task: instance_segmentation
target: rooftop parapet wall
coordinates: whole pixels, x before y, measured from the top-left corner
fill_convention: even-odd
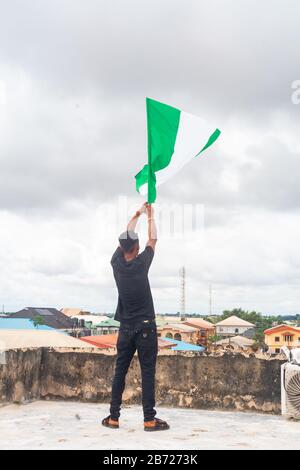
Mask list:
[[[0,403],[12,402],[19,403],[32,400],[39,399],[40,395],[40,375],[43,350],[41,349],[15,350],[7,351],[5,354],[5,364],[0,364]]]
[[[242,354],[225,354],[221,356],[207,356],[195,353],[161,353],[158,358],[157,371],[157,405],[164,405],[207,409],[211,408],[249,410],[276,413],[280,413],[280,366],[283,361],[278,359],[264,359],[256,357],[247,357]],[[0,365],[0,402],[23,402],[40,398],[45,399],[78,400],[96,402],[110,402],[111,380],[114,368],[115,356],[96,352],[86,352],[63,350],[51,350],[42,348],[34,350],[17,350],[8,351],[6,357],[6,365]],[[125,404],[141,403],[140,369],[136,356],[129,370],[124,398]]]

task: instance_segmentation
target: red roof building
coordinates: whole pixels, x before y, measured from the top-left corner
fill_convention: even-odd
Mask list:
[[[116,348],[117,341],[118,337],[118,334],[112,334],[110,335],[105,335],[91,336],[81,337],[80,339],[85,342],[102,349]],[[170,349],[177,344],[175,343],[158,338],[158,345],[159,349]]]
[[[196,318],[194,319],[190,318],[183,322],[184,324],[197,329],[198,330],[197,337],[197,344],[206,347],[208,343],[209,339],[209,337],[211,337],[215,336],[216,332],[216,330],[215,325],[211,323],[200,318]]]

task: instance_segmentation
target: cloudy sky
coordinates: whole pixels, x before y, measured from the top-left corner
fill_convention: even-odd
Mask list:
[[[178,270],[184,263],[187,271],[186,311],[208,313],[208,285],[212,284],[214,313],[237,307],[269,313],[300,313],[300,151],[299,130],[300,106],[292,103],[292,83],[299,78],[300,6],[298,1],[218,0],[150,0],[1,0],[0,42],[0,301],[8,312],[27,306],[80,307],[98,312],[112,312],[115,306],[116,296],[109,260],[123,222],[116,214],[120,209],[120,198],[135,210],[143,201],[135,191],[133,177],[146,161],[145,97],[149,96],[205,118],[223,131],[219,141],[210,154],[192,162],[171,183],[159,188],[158,206],[175,204],[203,205],[204,225],[198,234],[186,233],[184,239],[165,236],[159,243],[151,271],[151,281],[157,312],[178,312],[180,295]]]

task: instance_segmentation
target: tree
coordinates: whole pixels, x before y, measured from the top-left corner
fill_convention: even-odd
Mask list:
[[[44,318],[40,315],[38,315],[34,317],[31,321],[33,322],[34,326],[34,327],[38,329],[39,327],[40,326],[45,325]]]
[[[208,337],[208,341],[210,344],[214,344],[218,341],[221,340],[221,337],[217,335],[212,335]]]
[[[227,310],[223,311],[223,314],[218,317],[216,321],[217,322],[221,321],[231,316],[236,316],[244,320],[254,324],[256,328],[255,331],[255,335],[254,340],[260,345],[264,345],[264,331],[272,327],[274,323],[280,324],[284,323],[282,316],[264,316],[260,313],[255,311],[245,311],[240,308],[236,308],[232,310]]]

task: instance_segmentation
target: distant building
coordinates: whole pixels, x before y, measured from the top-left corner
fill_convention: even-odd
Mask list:
[[[163,338],[158,337],[158,348],[161,349],[171,349],[175,346],[177,342],[174,340]]]
[[[232,337],[229,337],[218,341],[214,344],[219,346],[221,345],[225,347],[229,345],[231,345],[234,347],[242,348],[243,349],[247,349],[251,347],[256,342],[252,339],[250,339],[243,336],[236,336]]]
[[[300,327],[294,327],[282,324],[269,329],[264,331],[265,337],[265,342],[268,347],[268,352],[277,354],[280,353],[281,347],[286,346],[289,348],[293,348],[300,347]]]
[[[55,308],[44,308],[28,307],[10,315],[10,318],[20,318],[29,319],[33,320],[38,317],[41,317],[45,325],[55,329],[65,329],[63,330],[73,329],[74,325],[74,321]]]
[[[232,336],[243,335],[247,330],[255,328],[255,325],[240,318],[236,316],[231,316],[226,319],[216,323],[216,332],[217,336],[220,336],[224,338],[230,337]]]
[[[198,329],[181,323],[170,323],[157,327],[158,335],[160,337],[164,337],[178,341],[184,341],[190,343],[197,344],[198,334]]]
[[[105,335],[101,335],[91,336],[81,337],[80,340],[90,344],[97,347],[97,348],[104,349],[108,349],[112,348],[115,349],[116,347],[118,335],[116,334],[107,334]]]
[[[101,349],[116,349],[118,334],[106,334],[108,335],[90,336],[80,338],[81,340],[86,342],[93,346],[95,346]],[[170,349],[174,346],[176,346],[176,342],[172,340],[168,341],[164,339],[158,338],[158,345],[159,349]]]
[[[35,328],[33,321],[29,319],[19,318],[0,318],[0,330],[8,330],[6,329],[15,330],[30,330],[51,331],[56,331],[52,328],[46,325],[39,325]]]
[[[167,315],[158,315],[157,314],[156,319],[167,323],[175,323],[179,322],[179,324],[182,320],[180,316],[174,316],[176,315],[171,316]]]
[[[216,333],[216,329],[215,325],[209,322],[199,318],[195,318],[195,319],[190,318],[183,322],[184,324],[197,329],[198,333],[197,344],[199,344],[206,347],[208,343],[209,337],[214,336]]]
[[[96,330],[97,334],[102,335],[109,335],[118,333],[120,327],[120,323],[117,321],[113,319],[107,319],[103,321],[93,325]]]
[[[176,351],[196,351],[201,352],[205,350],[205,348],[201,346],[181,341],[174,340],[167,338],[162,338],[162,340],[167,341],[171,343],[171,349],[171,350]],[[173,344],[174,342],[176,343],[175,345]]]
[[[247,330],[240,336],[242,336],[246,338],[254,340],[256,335],[256,331],[255,328],[251,328]]]
[[[92,348],[91,344],[84,343],[77,339],[73,338],[67,334],[65,334],[60,331],[28,330],[24,330],[20,331],[15,329],[0,329],[0,342],[2,350],[29,348],[52,347],[69,348],[78,349],[76,348],[87,349]]]
[[[79,308],[62,308],[60,311],[65,315],[69,317],[74,317],[84,315],[88,315],[91,313],[83,310]]]
[[[71,318],[77,321],[78,326],[85,326],[91,328],[93,328],[100,324],[104,321],[109,320],[108,316],[100,315],[88,314],[90,315],[80,315],[72,317]]]

